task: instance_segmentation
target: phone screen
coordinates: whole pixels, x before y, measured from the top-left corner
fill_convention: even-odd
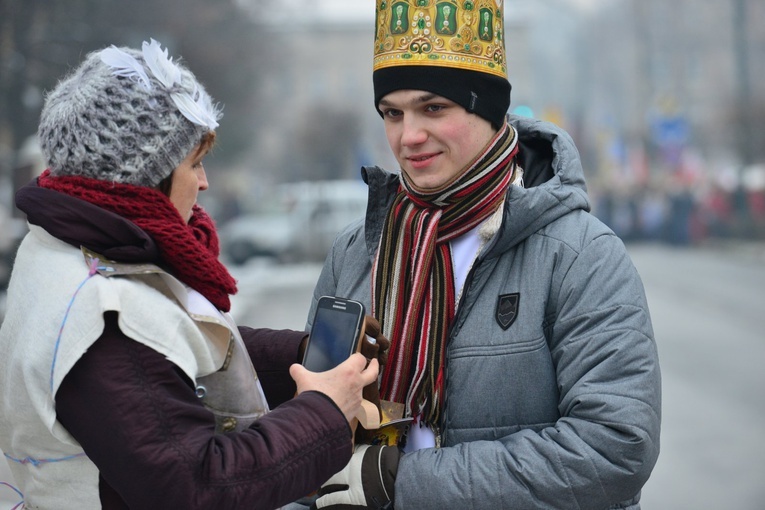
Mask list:
[[[329,370],[346,360],[355,349],[359,336],[364,314],[364,309],[362,303],[337,298],[321,297],[316,310],[308,344],[304,358],[303,365],[310,370],[318,372]]]

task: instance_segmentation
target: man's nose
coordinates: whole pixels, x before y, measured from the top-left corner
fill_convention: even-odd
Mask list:
[[[415,116],[404,116],[401,143],[405,146],[415,146],[424,143],[427,139],[428,135],[423,122]]]

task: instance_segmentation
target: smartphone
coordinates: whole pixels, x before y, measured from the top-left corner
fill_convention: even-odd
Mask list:
[[[357,301],[331,296],[322,296],[318,301],[302,363],[308,369],[315,372],[322,372],[333,368],[347,359],[350,355],[359,350],[361,339],[364,333],[364,324],[365,310],[363,304]]]

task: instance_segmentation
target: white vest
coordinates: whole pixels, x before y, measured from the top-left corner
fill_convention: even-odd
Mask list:
[[[18,489],[24,494],[25,508],[67,509],[100,508],[97,468],[84,454],[80,446],[56,419],[54,396],[66,374],[103,332],[105,311],[119,311],[119,328],[124,334],[164,355],[193,381],[205,405],[215,413],[217,431],[242,430],[268,411],[265,398],[237,328],[229,315],[221,313],[203,297],[154,265],[144,264],[116,264],[99,259],[95,274],[90,275],[90,255],[54,238],[38,226],[30,225],[30,232],[19,248],[8,291],[6,316],[0,330],[0,447],[7,458]]]

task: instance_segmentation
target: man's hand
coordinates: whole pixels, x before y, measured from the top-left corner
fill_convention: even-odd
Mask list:
[[[368,358],[377,358],[382,368],[387,363],[388,353],[390,345],[390,341],[382,334],[380,324],[373,316],[367,315],[365,318],[365,335],[368,337],[362,341],[361,352]],[[370,339],[374,339],[374,343],[370,343]]]
[[[369,361],[361,354],[357,353],[352,355],[345,361],[336,367],[325,372],[311,372],[299,364],[293,364],[290,368],[290,375],[296,382],[298,394],[307,391],[318,391],[328,396],[340,409],[350,424],[361,409],[362,389],[371,383],[376,382],[379,370],[379,365],[376,359]]]
[[[349,463],[344,469],[332,476],[321,488],[318,493],[320,497],[315,502],[311,508],[316,509],[344,510],[359,509],[387,510],[393,508],[395,479],[401,454],[396,446],[381,446],[357,445]]]
[[[360,351],[367,359],[377,359],[381,368],[387,363],[390,341],[382,334],[380,324],[373,316],[367,315],[365,318],[365,336],[362,338]],[[372,403],[377,409],[379,421],[383,419],[379,390],[379,385],[377,380],[365,387],[362,394],[364,399]],[[368,421],[360,420],[360,427],[356,429],[355,441],[358,443],[368,443],[371,439],[364,426],[370,426],[376,429],[380,424],[375,425],[375,421]]]

